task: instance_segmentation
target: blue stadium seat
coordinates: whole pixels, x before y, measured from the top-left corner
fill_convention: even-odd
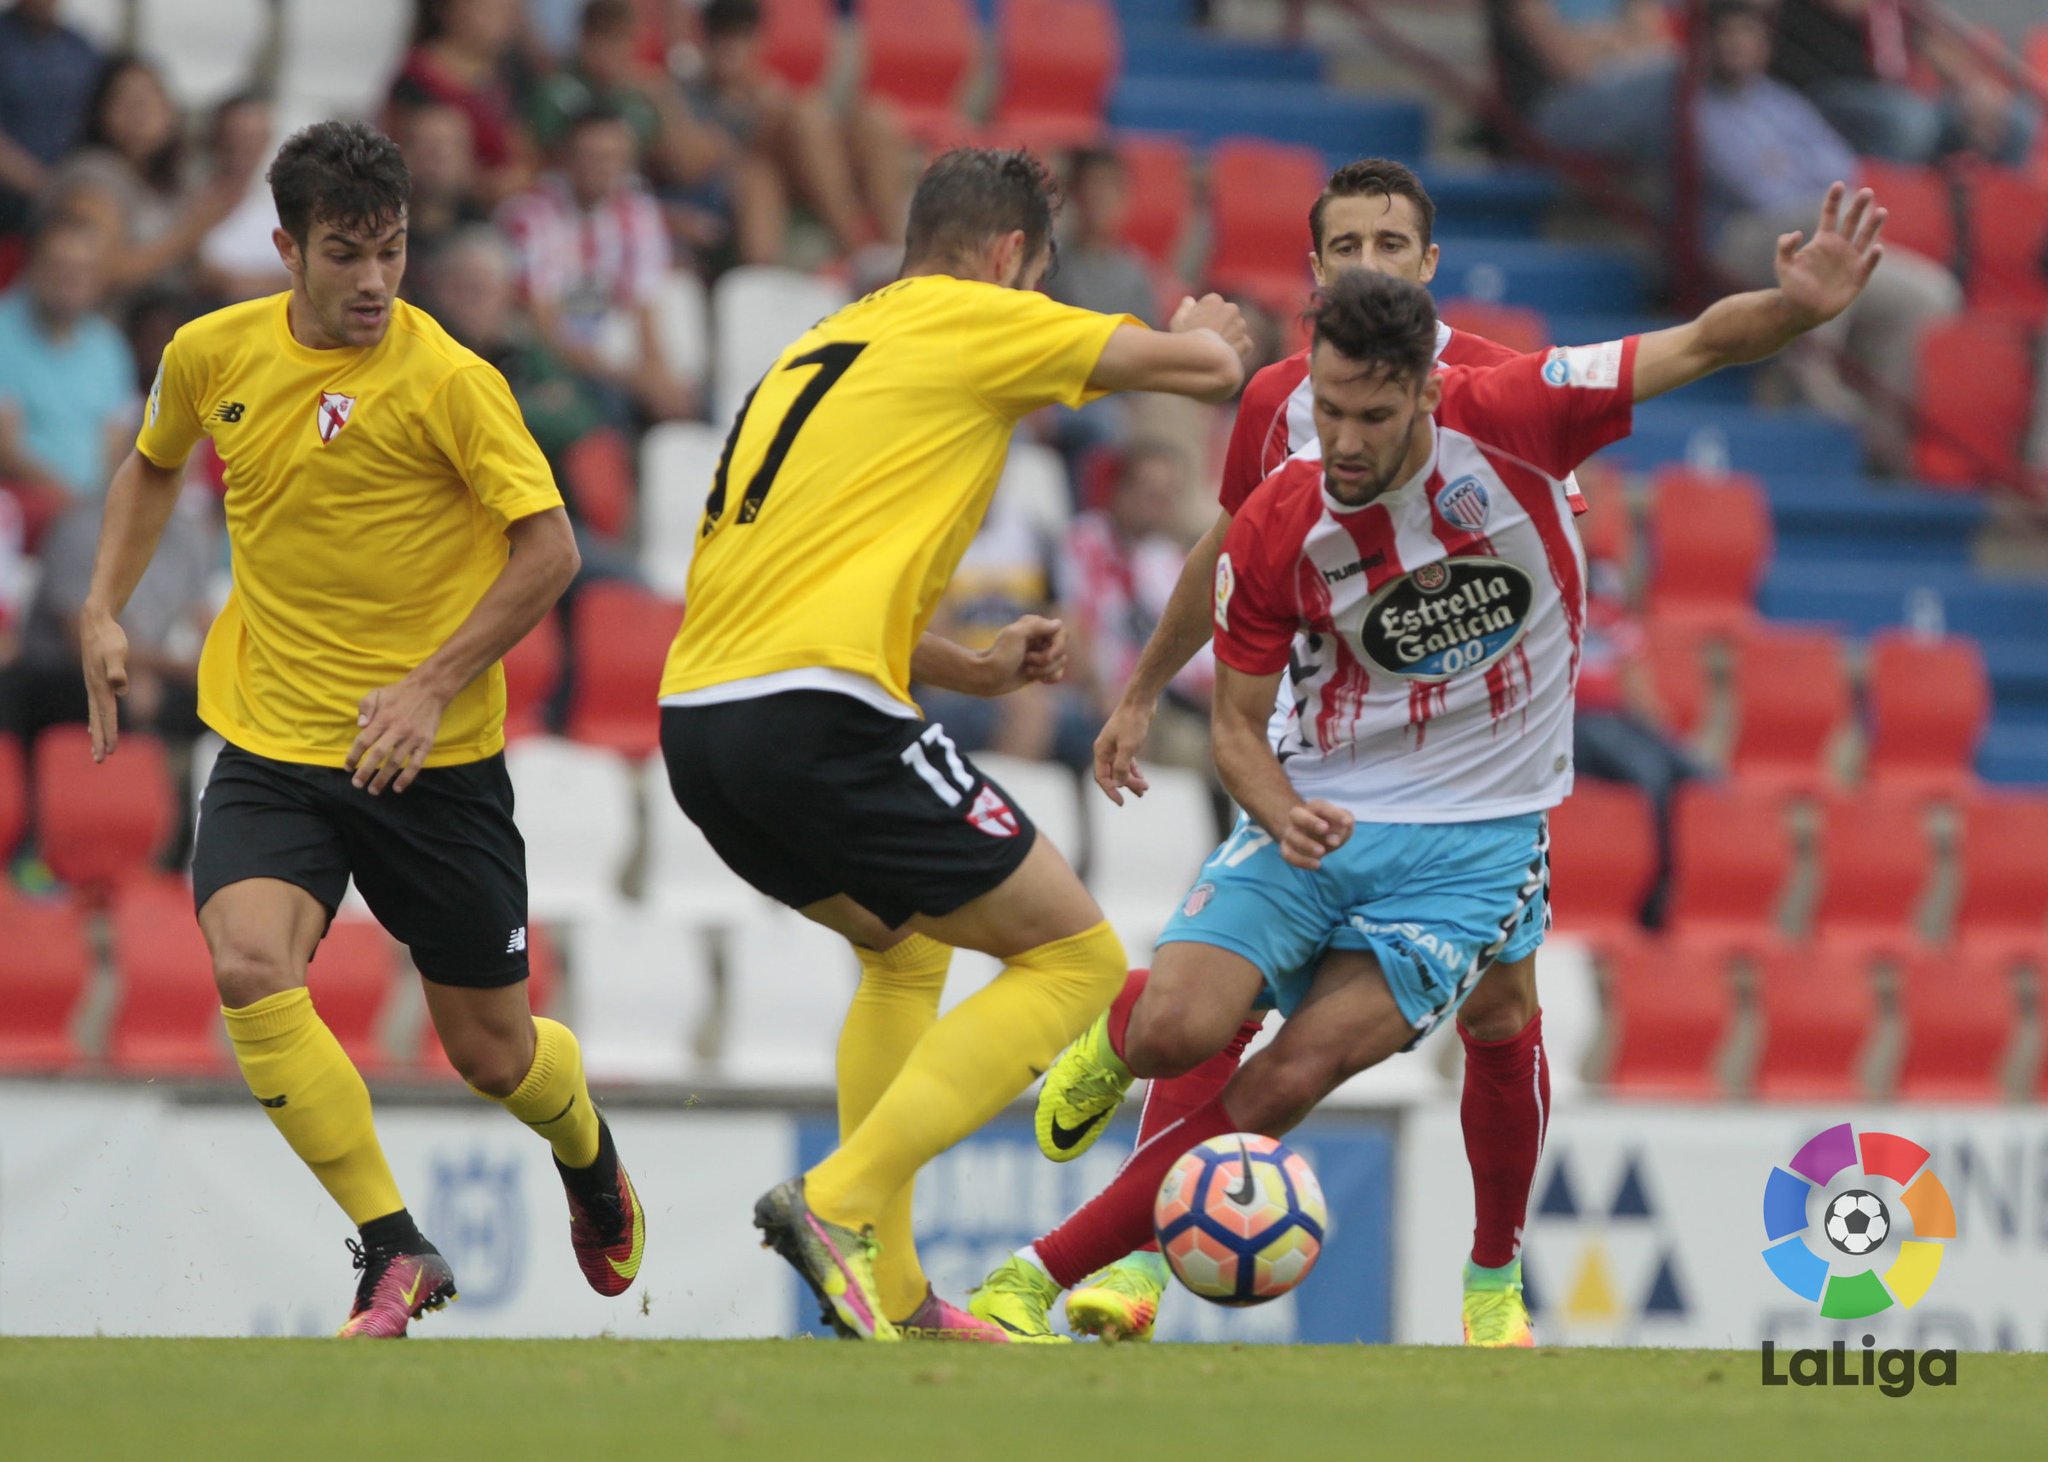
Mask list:
[[[1906,622],[1909,603],[1918,592],[1930,590],[1938,595],[1947,632],[1978,637],[2010,636],[2030,625],[2048,624],[2048,583],[1984,580],[1966,567],[1917,564],[1906,559],[1875,573],[1867,562],[1841,562],[1795,557],[1780,553],[1759,594],[1761,606],[1769,617],[1827,623],[1859,634]]]
[[[1188,30],[1147,28],[1125,35],[1123,78],[1177,78],[1184,80],[1252,81],[1313,89],[1319,87],[1323,78],[1322,55],[1312,48],[1278,45],[1219,37]]]
[[[1186,80],[1143,76],[1124,78],[1111,98],[1108,116],[1113,128],[1177,132],[1206,143],[1228,136],[1252,136],[1325,150],[1333,147],[1412,160],[1422,155],[1426,146],[1426,113],[1420,103],[1373,98],[1315,88],[1278,87],[1267,81]]]
[[[1970,563],[1974,539],[1985,515],[1981,503],[1969,497],[1919,490],[1904,484],[1879,485],[1858,477],[1802,477],[1779,473],[1765,477],[1781,552],[1805,559],[1910,560],[1916,564],[1960,568]]]
[[[1860,460],[1860,447],[1853,429],[1815,412],[1794,409],[1768,412],[1730,409],[1726,404],[1664,400],[1647,404],[1638,410],[1633,436],[1603,452],[1602,457],[1619,465],[1643,470],[1665,462],[1716,459],[1727,468],[1764,475],[1771,472],[1836,476]]]
[[[1977,760],[1978,774],[1984,781],[2012,785],[2048,786],[2048,726],[2017,725],[1995,718],[1985,735]]]
[[[1538,237],[1545,215],[1561,193],[1554,176],[1528,167],[1476,167],[1441,163],[1420,169],[1438,211],[1438,228],[1465,237],[1532,239]],[[1332,169],[1352,160],[1356,155],[1329,155]]]
[[[1630,254],[1614,248],[1456,235],[1439,237],[1442,259],[1434,288],[1444,296],[1462,296],[1534,308],[1550,316],[1578,312],[1639,311],[1646,297],[1642,267]]]

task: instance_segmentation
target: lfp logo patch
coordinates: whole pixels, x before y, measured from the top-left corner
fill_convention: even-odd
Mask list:
[[[1909,1309],[1925,1296],[1940,1268],[1944,1246],[1936,1241],[1956,1238],[1955,1209],[1942,1183],[1926,1166],[1930,1153],[1908,1139],[1882,1132],[1864,1132],[1859,1141],[1850,1123],[1818,1133],[1798,1150],[1788,1165],[1772,1169],[1764,1193],[1765,1262],[1788,1290],[1817,1305],[1825,1319],[1855,1319],[1879,1313],[1895,1303]],[[1809,1212],[1818,1196],[1818,1232],[1810,1232]],[[1903,1237],[1902,1215],[1910,1221],[1911,1238]],[[1890,1259],[1881,1276],[1875,1262]]]

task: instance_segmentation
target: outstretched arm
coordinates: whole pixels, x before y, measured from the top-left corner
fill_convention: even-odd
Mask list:
[[[1105,391],[1150,391],[1182,395],[1209,402],[1225,401],[1241,386],[1253,344],[1238,307],[1212,293],[1199,300],[1184,297],[1165,332],[1123,324],[1113,332],[1090,375],[1088,386]]]
[[[1825,195],[1816,232],[1805,244],[1797,230],[1779,238],[1776,258],[1777,288],[1734,295],[1718,301],[1692,322],[1641,336],[1635,363],[1634,399],[1639,402],[1673,391],[1722,368],[1764,359],[1782,350],[1796,338],[1841,314],[1859,295],[1883,257],[1880,233],[1887,216],[1869,189],[1859,190],[1843,209],[1847,186],[1837,181]]]
[[[1055,684],[1064,677],[1068,662],[1067,633],[1060,620],[1027,614],[1004,628],[988,648],[977,652],[941,636],[926,631],[913,650],[911,665],[912,680],[942,689],[987,698],[1008,694],[1032,682]]]

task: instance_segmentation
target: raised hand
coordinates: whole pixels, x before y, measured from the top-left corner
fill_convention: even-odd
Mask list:
[[[1775,265],[1780,290],[1787,301],[1815,326],[1839,316],[1863,290],[1884,255],[1879,235],[1888,216],[1869,188],[1858,190],[1843,208],[1847,185],[1836,181],[1825,194],[1816,231],[1804,244],[1799,230],[1779,237]]]

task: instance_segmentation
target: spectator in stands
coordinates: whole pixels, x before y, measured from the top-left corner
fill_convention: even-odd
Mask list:
[[[1766,74],[1771,50],[1770,16],[1759,0],[1714,0],[1706,15],[1707,77],[1694,111],[1706,238],[1710,257],[1722,275],[1746,289],[1770,284],[1775,242],[1782,234],[1811,227],[1811,199],[1837,179],[1856,185],[1857,159],[1816,108],[1796,91]],[[1915,398],[1919,339],[1928,325],[1959,310],[1963,295],[1957,280],[1937,263],[1888,243],[1883,263],[1852,307],[1788,355],[1786,365],[1814,405],[1862,420],[1867,451],[1880,469],[1903,472],[1909,459],[1907,419],[1896,403]],[[1893,399],[1860,406],[1841,383],[1829,355],[1846,347]]]
[[[1081,149],[1070,162],[1064,223],[1068,226],[1059,251],[1058,268],[1048,285],[1048,293],[1063,303],[1103,313],[1128,313],[1151,325],[1157,303],[1151,275],[1143,256],[1122,242],[1120,233],[1128,207],[1128,183],[1122,161],[1109,149]]]
[[[133,427],[135,369],[121,333],[99,312],[106,293],[106,245],[90,227],[59,220],[46,223],[33,242],[24,279],[0,298],[0,480],[20,499],[32,533],[79,499],[98,499]]]
[[[479,168],[477,185],[486,202],[495,203],[511,196],[529,183],[532,175],[531,144],[516,113],[516,41],[520,20],[516,0],[420,0],[413,44],[390,91],[390,104],[398,115],[415,106],[440,105],[456,107],[469,118]]]
[[[268,187],[250,187],[233,212],[207,235],[200,245],[198,280],[203,293],[219,303],[233,303],[287,290],[292,283],[273,238],[279,219]],[[215,111],[209,135],[214,168],[223,175],[259,177],[265,170],[276,138],[272,107],[262,96],[245,92],[222,103]]]
[[[1186,453],[1172,442],[1145,438],[1127,445],[1105,508],[1080,513],[1068,529],[1062,578],[1066,591],[1076,690],[1089,698],[1097,721],[1113,712],[1178,582],[1189,545],[1176,534],[1195,491]],[[1156,761],[1207,769],[1209,703],[1214,679],[1214,657],[1206,644],[1169,685],[1147,745]]]
[[[740,257],[751,264],[781,262],[789,204],[799,201],[818,217],[844,256],[878,243],[900,251],[907,212],[908,159],[901,133],[885,108],[857,96],[843,115],[835,115],[820,95],[798,95],[766,69],[760,52],[761,9],[758,0],[708,0],[700,15],[705,66],[688,94],[699,116],[723,133],[740,155],[729,178]]]
[[[630,128],[617,113],[598,107],[577,118],[564,142],[562,170],[504,206],[499,220],[520,250],[525,299],[548,345],[579,372],[625,395],[647,417],[658,420],[687,416],[695,406],[695,389],[669,370],[654,308],[671,266],[669,241],[659,208],[633,171],[633,140]]]
[[[1544,144],[1564,152],[1649,164],[1668,158],[1672,148],[1678,55],[1662,0],[1575,0],[1567,6],[1556,0],[1485,0],[1498,88],[1511,113],[1528,121]]]
[[[58,19],[59,0],[16,0],[10,9],[0,13],[0,236],[19,233],[26,227],[32,200],[44,189],[52,170],[81,137],[102,59],[93,43]]]
[[[988,648],[1003,628],[1025,614],[1037,614],[1072,621],[1060,608],[1058,573],[1063,545],[1045,528],[999,492],[946,590],[929,629],[974,651]],[[943,723],[957,745],[970,751],[985,750],[1036,760],[1056,759],[1078,769],[1090,764],[1097,718],[1085,695],[1069,683],[1034,686],[991,700],[920,685],[914,693],[928,720]]]
[[[5,670],[15,659],[19,646],[18,627],[25,609],[26,525],[18,502],[10,493],[0,492],[0,681],[4,681]]]
[[[490,220],[477,188],[478,167],[468,115],[455,106],[424,105],[408,109],[399,120],[397,136],[411,176],[412,192],[407,221],[407,258],[410,267],[403,286],[410,295],[428,275],[441,249],[454,237]]]
[[[566,65],[538,82],[526,108],[526,119],[537,145],[551,153],[564,143],[576,118],[598,106],[617,112],[633,132],[639,169],[653,180],[687,186],[702,182],[726,160],[730,143],[696,118],[675,83],[663,72],[641,61],[636,53],[636,16],[630,0],[589,0],[583,8],[575,53]]]
[[[1918,26],[1900,0],[1781,0],[1772,65],[1773,74],[1805,95],[1859,154],[1919,165],[1956,151],[1974,151],[2004,165],[2018,165],[2027,157],[2038,120],[2033,106],[1977,60],[1954,35]],[[1912,72],[1916,55],[1944,82],[1941,94],[1930,97],[1914,88]]]
[[[46,208],[100,228],[110,245],[105,272],[113,295],[122,296],[143,286],[190,288],[200,243],[261,183],[259,156],[253,166],[247,156],[216,158],[215,165],[194,177],[187,174],[177,112],[156,70],[141,59],[125,55],[109,61],[90,103],[83,147],[60,167],[45,196]]]

